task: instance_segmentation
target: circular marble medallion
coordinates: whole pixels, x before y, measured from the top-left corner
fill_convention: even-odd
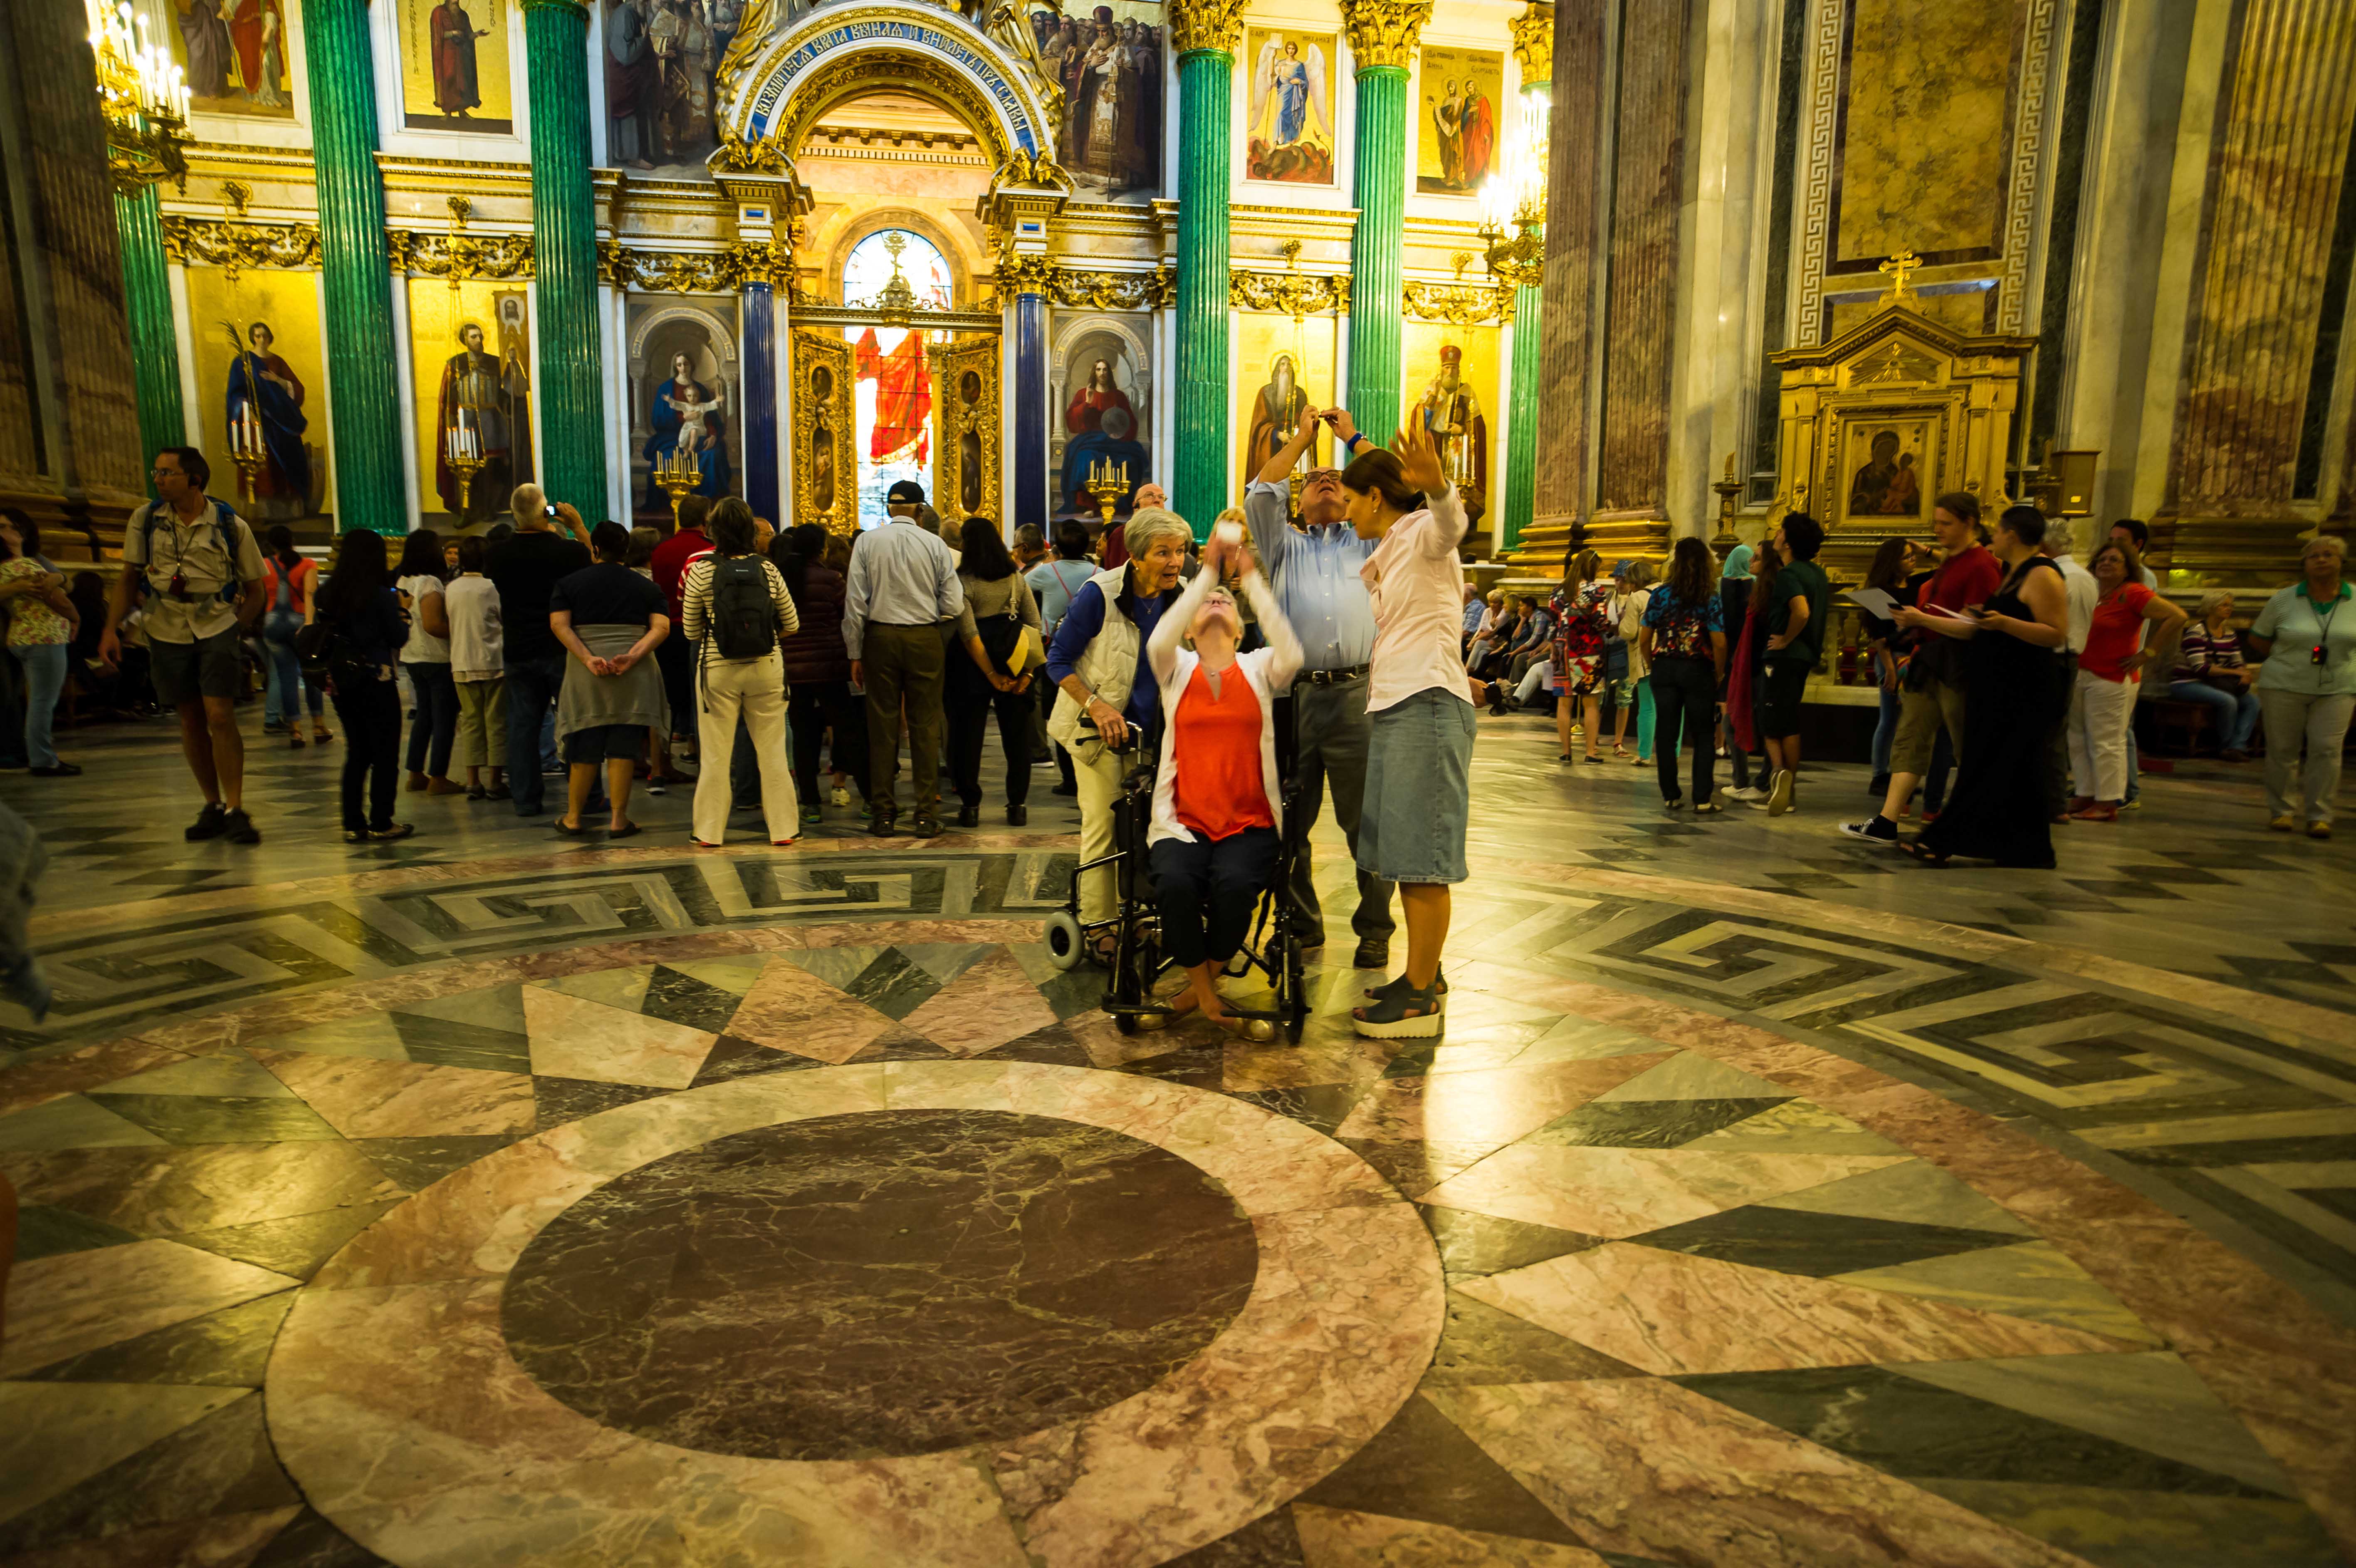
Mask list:
[[[604,1567],[616,1563],[979,1565],[1111,1568],[1162,1563],[1227,1534],[1316,1484],[1372,1438],[1409,1398],[1439,1337],[1447,1294],[1430,1233],[1410,1206],[1362,1159],[1316,1130],[1231,1097],[1150,1078],[1031,1062],[900,1062],[763,1074],[616,1108],[512,1144],[425,1188],[360,1233],[300,1291],[274,1343],[263,1391],[273,1444],[313,1508],[399,1568],[475,1568],[493,1561]],[[874,1128],[967,1129],[1006,1148],[1064,1143],[1107,1178],[1070,1216],[1119,1266],[1160,1268],[1129,1203],[1212,1244],[1207,1262],[1161,1306],[1140,1309],[1066,1252],[1030,1283],[1002,1211],[975,1219],[997,1262],[950,1270],[964,1300],[1023,1303],[1027,1282],[1058,1319],[1100,1314],[1130,1354],[1063,1368],[1001,1370],[1032,1404],[1021,1420],[948,1356],[980,1357],[986,1332],[937,1347],[923,1378],[897,1385],[889,1422],[839,1447],[730,1452],[712,1438],[744,1411],[699,1425],[680,1412],[697,1400],[725,1412],[733,1361],[690,1346],[679,1267],[646,1313],[623,1308],[582,1343],[594,1358],[566,1368],[531,1303],[557,1288],[567,1254],[584,1258],[598,1193],[659,1190],[669,1161],[691,1151],[797,1150],[817,1161],[836,1126],[873,1118]],[[831,1283],[798,1283],[792,1302],[834,1315],[843,1350],[814,1344],[825,1399],[848,1398],[856,1317],[893,1295],[846,1291],[841,1271]],[[753,1268],[774,1285],[780,1273],[741,1257],[776,1240],[776,1228],[734,1235],[716,1209],[660,1243],[722,1273]],[[894,1225],[879,1204],[871,1233],[942,1226],[945,1204],[918,1201]],[[663,1402],[603,1391],[643,1373],[667,1380]],[[938,1265],[959,1251],[936,1228],[919,1250]],[[760,1284],[701,1296],[741,1311]],[[841,1198],[857,1205],[868,1187],[845,1179]],[[1240,1220],[1221,1220],[1209,1195],[1221,1195]]]
[[[1212,1177],[1177,1155],[1119,1132],[1055,1118],[982,1110],[865,1112],[755,1129],[650,1163],[590,1193],[535,1236],[509,1276],[501,1308],[506,1342],[520,1366],[546,1391],[599,1423],[705,1452],[806,1460],[914,1455],[1013,1439],[1120,1402],[1167,1376],[1208,1345],[1245,1305],[1258,1264],[1251,1221]]]

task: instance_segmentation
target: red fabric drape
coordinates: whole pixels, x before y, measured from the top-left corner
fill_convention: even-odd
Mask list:
[[[889,355],[881,351],[872,328],[854,344],[855,375],[860,379],[873,379],[877,384],[876,414],[870,451],[871,459],[883,460],[916,442],[916,460],[921,464],[927,459],[931,395],[922,333],[911,330]]]

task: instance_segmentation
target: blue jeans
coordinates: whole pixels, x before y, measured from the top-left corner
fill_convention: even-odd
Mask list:
[[[457,719],[457,698],[449,661],[403,663],[416,698],[416,719],[410,735],[406,757],[407,770],[437,779],[446,778]]]
[[[506,666],[506,691],[508,709],[508,779],[515,810],[519,815],[538,815],[544,808],[544,778],[541,766],[541,746],[543,721],[551,717],[566,672],[567,655],[560,653],[538,658],[509,658]]]
[[[297,692],[302,692],[314,720],[325,713],[322,690],[303,681],[294,640],[304,623],[301,614],[289,610],[273,610],[265,616],[261,632],[266,654],[265,724],[274,725],[283,722],[293,725],[299,721]]]
[[[2258,722],[2261,705],[2256,692],[2245,688],[2235,693],[2200,682],[2175,682],[2170,683],[2169,695],[2173,700],[2201,703],[2212,709],[2211,722],[2221,738],[2222,749],[2246,751]]]
[[[66,677],[68,645],[63,643],[14,645],[9,650],[22,668],[26,686],[23,738],[28,765],[33,768],[54,768],[59,763],[53,744],[53,717]]]
[[[1890,771],[1891,753],[1901,704],[1900,689],[1893,685],[1880,687],[1879,697],[1879,718],[1871,746],[1872,774],[1874,778],[1886,779]]]

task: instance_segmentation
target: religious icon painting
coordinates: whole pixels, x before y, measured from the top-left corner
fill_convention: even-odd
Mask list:
[[[513,487],[537,478],[531,410],[533,367],[527,289],[519,284],[466,279],[454,288],[444,279],[413,278],[408,282],[421,510],[430,526],[447,528],[486,521],[506,514]]]
[[[170,0],[161,32],[168,38],[174,60],[181,67],[194,113],[234,114],[291,121],[294,116],[290,33],[297,9],[283,0]]]
[[[672,503],[660,474],[684,475],[682,493],[714,499],[743,494],[740,393],[742,388],[737,301],[730,296],[652,294],[628,295],[626,328],[628,415],[634,515],[648,518],[671,516]]]
[[[318,516],[332,507],[317,274],[312,273],[242,268],[233,280],[221,269],[191,265],[186,273],[198,396],[191,433],[215,462],[215,489],[233,499],[241,515],[262,525]]]
[[[1055,516],[1100,516],[1102,501],[1111,499],[1117,515],[1131,510],[1136,489],[1153,478],[1148,437],[1151,410],[1145,317],[1100,317],[1061,322],[1055,354],[1055,430],[1049,447]]]
[[[1404,325],[1402,336],[1402,404],[1408,427],[1429,431],[1438,446],[1442,468],[1476,521],[1486,509],[1491,485],[1494,449],[1488,415],[1496,406],[1501,356],[1499,328],[1412,320]]]
[[[1338,54],[1335,36],[1254,27],[1248,32],[1245,57],[1250,67],[1247,86],[1246,178],[1312,185],[1332,185],[1334,180],[1333,102],[1331,71]]]
[[[1149,200],[1160,191],[1167,109],[1163,90],[1167,39],[1163,5],[1144,0],[1113,0],[1082,9],[1076,6],[1052,28],[1033,21],[1047,41],[1041,50],[1049,74],[1064,88],[1066,113],[1058,160],[1074,178],[1076,194],[1100,199]]]
[[[608,163],[618,167],[673,178],[709,178],[706,158],[718,147],[718,125],[723,111],[716,72],[748,13],[775,16],[776,8],[738,0],[605,0],[599,21],[599,55],[605,73]]]
[[[396,13],[401,59],[403,124],[407,128],[509,134],[513,129],[509,70],[509,36],[507,0],[400,0]]]
[[[1839,474],[1843,503],[1835,521],[1884,519],[1918,522],[1929,515],[1929,498],[1936,493],[1935,465],[1936,419],[1920,415],[1866,416],[1847,416],[1840,425]]]
[[[1424,194],[1473,196],[1492,175],[1501,171],[1503,113],[1505,108],[1503,55],[1494,51],[1428,46],[1421,52],[1419,81],[1419,109],[1416,189]]]
[[[1308,317],[1297,323],[1286,317],[1248,312],[1236,317],[1238,371],[1236,389],[1241,399],[1235,416],[1239,483],[1248,483],[1297,433],[1308,409],[1326,407],[1335,400],[1333,378],[1335,324],[1331,316]],[[1301,460],[1302,470],[1324,465],[1333,450],[1330,436],[1322,430]]]

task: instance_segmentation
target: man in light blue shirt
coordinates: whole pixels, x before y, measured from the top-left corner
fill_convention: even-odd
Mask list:
[[[869,722],[871,833],[881,838],[894,833],[902,709],[905,703],[911,758],[914,833],[922,839],[937,835],[938,768],[944,727],[943,690],[946,643],[940,625],[962,610],[965,596],[947,544],[918,518],[926,498],[921,486],[904,479],[887,490],[888,525],[870,531],[857,541],[847,573],[842,628],[855,686],[864,687]]]
[[[1301,496],[1301,527],[1289,519],[1288,478],[1322,425],[1319,411],[1308,410],[1295,436],[1274,455],[1246,489],[1244,508],[1256,551],[1271,579],[1277,603],[1303,646],[1304,662],[1288,697],[1279,698],[1279,735],[1291,738],[1303,835],[1313,826],[1328,787],[1335,814],[1355,857],[1370,737],[1366,674],[1376,631],[1368,591],[1359,572],[1379,542],[1360,538],[1343,519],[1345,499],[1337,469],[1315,468],[1305,478]],[[1393,922],[1390,884],[1358,871],[1359,902],[1351,921],[1357,939],[1356,967],[1387,968]],[[1308,924],[1307,946],[1323,942],[1323,913],[1305,848],[1295,865],[1290,896]]]

